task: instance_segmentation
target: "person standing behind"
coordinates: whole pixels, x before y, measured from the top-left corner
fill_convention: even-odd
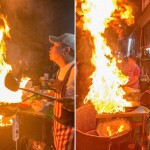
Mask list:
[[[125,85],[131,88],[138,89],[140,88],[139,79],[140,79],[140,75],[141,71],[138,65],[136,64],[134,56],[129,56],[127,62],[127,68],[128,66],[127,72],[128,70],[127,75],[129,76],[129,80],[127,84]]]
[[[129,79],[127,83],[123,86],[123,90],[127,93],[125,94],[128,94],[136,92],[140,92],[140,77],[141,71],[139,67],[136,63],[135,58],[134,56],[129,56],[128,58],[124,59],[124,61],[122,69],[121,69],[123,74],[129,77]]]
[[[75,90],[74,89],[74,83],[75,75],[74,77],[75,71],[74,55],[75,47],[74,45],[75,41],[75,37],[73,34],[69,33],[65,33],[57,37],[49,35],[49,40],[53,45],[50,49],[49,53],[50,59],[50,60],[55,62],[59,67],[60,68],[57,73],[56,78],[56,80],[51,84],[55,89],[55,95],[53,95],[57,98],[68,97],[73,97],[73,99],[70,99],[70,101],[66,102],[65,101],[61,103],[57,101],[54,101],[54,111],[53,109],[54,117],[54,125],[53,129],[54,129],[53,133],[54,137],[54,145],[56,150],[72,150],[74,149],[74,94]]]

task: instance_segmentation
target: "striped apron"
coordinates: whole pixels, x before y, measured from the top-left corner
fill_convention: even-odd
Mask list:
[[[68,124],[64,124],[60,121],[59,120],[63,115],[62,107],[62,103],[54,101],[54,132],[53,131],[54,137],[54,145],[56,150],[73,150],[74,148],[74,130],[73,126]],[[72,65],[67,72],[63,81],[64,82],[58,82],[56,89],[58,88],[60,89],[55,91],[58,91],[55,95],[56,98],[60,98],[64,96],[65,96],[66,85],[71,71],[74,65]],[[57,77],[58,79],[58,76],[59,72],[58,72]]]

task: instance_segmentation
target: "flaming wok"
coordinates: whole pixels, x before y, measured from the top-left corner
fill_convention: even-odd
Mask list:
[[[10,72],[6,75],[5,80],[5,85],[9,90],[14,91],[14,92],[18,90],[22,90],[30,92],[47,98],[49,99],[47,100],[54,101],[54,100],[57,101],[65,103],[68,103],[73,101],[74,99],[74,97],[70,97],[56,98],[42,93],[31,90],[24,88],[19,87],[20,85],[20,80],[16,77]]]

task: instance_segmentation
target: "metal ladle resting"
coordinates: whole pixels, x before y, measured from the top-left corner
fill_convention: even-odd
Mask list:
[[[15,75],[10,72],[6,75],[5,80],[5,86],[10,90],[15,92],[19,90],[22,90],[30,92],[44,97],[48,98],[49,101],[57,101],[62,103],[66,103],[69,102],[67,103],[73,102],[74,98],[75,97],[68,97],[56,98],[42,93],[35,91],[29,89],[23,88],[20,87],[20,81]]]

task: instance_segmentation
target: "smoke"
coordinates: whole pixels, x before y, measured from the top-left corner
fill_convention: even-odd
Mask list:
[[[4,14],[4,16],[7,16],[7,20],[9,24],[11,40],[7,40],[6,43],[7,52],[6,61],[11,65],[14,70],[17,70],[17,66],[19,65],[20,60],[28,64],[32,69],[30,69],[30,74],[28,71],[27,73],[27,77],[29,74],[30,78],[33,75],[42,73],[40,71],[42,67],[42,65],[40,65],[43,60],[42,61],[43,51],[43,43],[42,45],[44,38],[44,16],[43,18],[44,12],[44,1],[34,0],[0,0],[0,7],[1,5],[0,12],[2,14]]]
[[[16,13],[15,12],[19,11],[17,10],[22,10],[23,12],[29,14],[27,15],[31,15],[31,14],[33,10],[34,2],[36,1],[32,0],[33,1],[29,0],[1,0],[1,7],[3,8],[4,5],[7,10],[8,8],[8,11]]]

